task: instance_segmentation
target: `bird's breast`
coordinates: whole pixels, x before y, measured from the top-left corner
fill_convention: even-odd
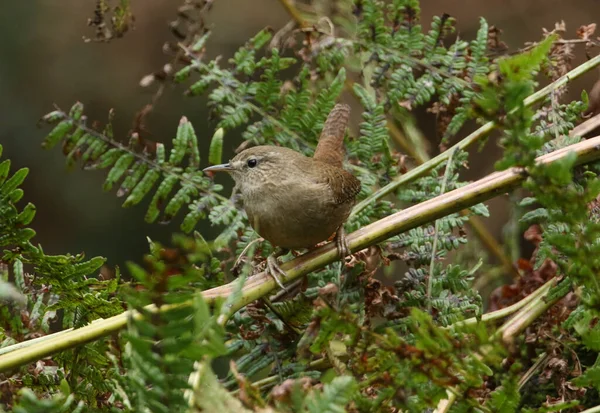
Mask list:
[[[263,237],[276,246],[294,249],[311,247],[324,240],[328,239],[347,218],[353,203],[339,204],[334,203],[332,191],[326,183],[315,182],[296,176],[292,179],[286,179],[283,175],[280,181],[267,183],[247,188],[242,193],[245,208],[252,227]]]

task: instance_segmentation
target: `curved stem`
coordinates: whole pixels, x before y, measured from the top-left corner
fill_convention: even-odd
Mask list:
[[[535,291],[516,303],[496,311],[481,315],[481,319],[474,317],[454,323],[446,327],[447,329],[466,326],[476,324],[479,322],[485,322],[497,320],[504,318],[514,313],[528,305],[532,302],[548,292],[555,281],[554,277]]]
[[[557,294],[550,300],[546,299],[547,293],[556,281],[556,277],[547,282],[544,287],[548,286],[547,291],[543,294],[539,295],[524,307],[512,318],[505,323],[496,331],[495,335],[503,340],[507,344],[511,344],[516,336],[529,326],[535,320],[564,297],[568,291],[567,291],[562,295]]]
[[[516,168],[512,168],[505,171],[493,173],[477,181],[391,215],[349,234],[347,239],[350,250],[355,252],[384,241],[391,237],[444,216],[461,210],[512,190],[527,177],[526,171]],[[127,317],[142,317],[138,312],[130,311],[80,328],[55,335],[50,339],[21,348],[0,356],[0,373],[11,369],[100,338],[120,330],[127,325]],[[310,272],[317,270],[339,259],[335,245],[329,243],[281,265],[286,274],[282,281],[287,283],[299,278]],[[276,288],[275,280],[263,271],[247,279],[242,289],[238,299],[228,304],[227,310],[232,314],[254,301],[268,294]],[[600,159],[600,136],[564,148],[537,158],[538,163],[548,164],[559,161],[573,151],[577,156],[577,165]],[[228,297],[237,289],[237,280],[225,285],[201,292],[202,296],[207,302],[212,303],[216,300]],[[150,307],[149,311],[156,311],[156,307]],[[164,306],[161,311],[173,308]]]

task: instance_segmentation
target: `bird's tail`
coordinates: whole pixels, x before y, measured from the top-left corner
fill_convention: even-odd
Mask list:
[[[314,155],[314,159],[342,168],[345,155],[344,140],[345,131],[349,121],[350,107],[345,104],[336,104],[329,114],[324,126],[316,149]]]

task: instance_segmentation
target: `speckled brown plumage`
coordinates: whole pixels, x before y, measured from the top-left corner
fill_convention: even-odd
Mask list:
[[[251,225],[261,236],[276,246],[288,249],[309,248],[328,238],[339,230],[348,217],[355,202],[355,197],[360,191],[360,181],[343,168],[342,164],[345,154],[343,140],[349,117],[349,106],[339,104],[332,110],[324,126],[314,157],[308,157],[291,149],[273,146],[259,146],[247,149],[238,154],[227,164],[211,167],[206,170],[225,170],[231,174],[241,195]]]

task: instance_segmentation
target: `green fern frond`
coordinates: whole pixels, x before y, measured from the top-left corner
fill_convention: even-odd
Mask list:
[[[119,185],[117,196],[127,196],[122,206],[130,207],[138,204],[154,190],[145,218],[147,222],[155,222],[162,215],[161,221],[167,222],[174,218],[184,206],[191,206],[181,225],[182,230],[189,233],[194,229],[198,221],[209,216],[211,207],[231,208],[230,201],[217,193],[221,188],[205,176],[199,169],[201,159],[198,147],[197,137],[191,124],[184,116],[181,120],[171,149],[167,155],[163,144],[147,142],[134,135],[127,146],[112,138],[112,127],[109,123],[102,134],[86,126],[82,103],[76,103],[69,114],[59,111],[52,112],[44,117],[45,121],[58,124],[46,139],[53,146],[62,141],[64,148],[68,148],[67,161],[69,165],[80,159],[85,169],[109,169],[103,188],[106,192]],[[215,158],[219,151],[213,146],[211,158]],[[212,222],[218,224],[223,220]]]
[[[326,89],[316,93],[309,82],[311,74],[308,67],[304,66],[297,75],[295,81],[296,87],[282,94],[281,72],[296,63],[295,59],[281,57],[277,49],[271,49],[268,55],[257,61],[255,55],[257,50],[266,43],[253,41],[238,50],[230,62],[234,66],[230,69],[220,68],[217,59],[206,64],[189,55],[193,62],[189,65],[197,70],[201,78],[189,88],[189,93],[195,95],[208,93],[209,105],[213,110],[212,116],[219,119],[218,127],[228,130],[244,126],[243,138],[255,144],[280,144],[310,154],[315,146],[321,127],[329,112],[339,97],[344,84],[345,72],[343,68],[339,70]],[[267,31],[262,31],[257,36],[267,39],[271,34]],[[262,120],[254,121],[255,116],[259,116]],[[252,79],[259,76],[258,81]]]
[[[331,382],[325,385],[321,393],[313,394],[312,397],[306,397],[305,402],[307,411],[311,413],[342,413],[346,411],[346,405],[348,404],[357,388],[357,385],[353,377],[347,376],[335,377]]]

